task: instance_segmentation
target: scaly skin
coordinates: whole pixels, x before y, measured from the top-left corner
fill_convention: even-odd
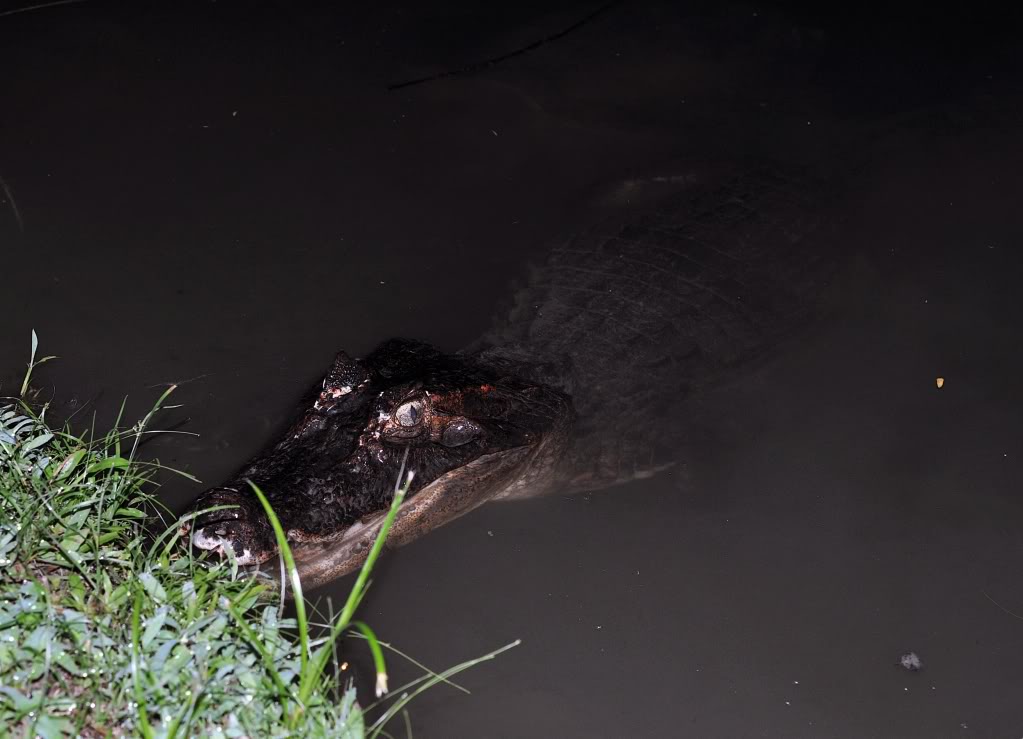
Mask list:
[[[416,478],[387,541],[401,545],[489,500],[523,497],[550,491],[592,490],[652,473],[671,463],[679,442],[672,419],[690,395],[771,346],[807,317],[835,262],[818,238],[817,189],[761,170],[676,192],[620,221],[608,221],[557,248],[516,298],[514,308],[476,346],[450,355],[418,342],[389,340],[361,361],[342,353],[290,430],[225,484],[204,493],[194,507],[238,506],[198,517],[191,537],[194,546],[222,553],[229,545],[241,563],[276,573],[276,546],[267,520],[245,481],[252,480],[266,492],[293,545],[301,576],[309,588],[359,567],[390,503],[404,450]]]

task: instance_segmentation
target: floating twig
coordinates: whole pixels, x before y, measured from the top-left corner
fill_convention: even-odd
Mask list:
[[[577,30],[581,27],[620,2],[620,0],[609,0],[571,25],[554,34],[546,36],[529,44],[499,56],[494,57],[453,70],[389,85],[387,90],[395,90],[447,78],[468,75],[531,51],[541,46],[559,39]]]
[[[56,0],[52,2],[49,2],[18,8],[11,10],[0,12],[0,17],[8,16],[31,11],[44,9],[57,6],[81,3],[87,0]]]
[[[1002,605],[989,595],[986,591],[982,590],[982,594],[993,604],[998,608],[1007,614],[1019,620],[1023,620],[1023,616],[1021,616],[1009,609]]]
[[[20,231],[24,233],[24,224],[19,210],[12,192],[10,188],[2,177],[0,177],[0,187],[4,192],[9,202]]]

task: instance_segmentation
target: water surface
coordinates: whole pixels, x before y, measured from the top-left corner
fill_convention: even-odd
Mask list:
[[[17,203],[0,202],[0,241],[4,279],[0,343],[6,378],[26,359],[30,328],[59,359],[39,375],[48,390],[110,420],[125,393],[132,413],[143,413],[165,382],[182,383],[163,424],[200,434],[157,441],[146,448],[212,484],[230,474],[285,424],[296,400],[342,347],[357,356],[392,335],[416,337],[453,351],[478,337],[547,248],[614,208],[622,181],[697,173],[710,162],[781,162],[849,182],[828,238],[854,256],[832,293],[827,318],[775,356],[692,406],[693,441],[683,464],[658,477],[590,495],[487,506],[384,558],[362,615],[384,637],[436,669],[521,638],[523,645],[462,677],[472,697],[439,687],[413,706],[414,736],[991,737],[1021,732],[1019,655],[1023,640],[1020,375],[1021,164],[1018,62],[1002,21],[906,11],[811,13],[792,5],[699,9],[656,3],[618,4],[563,38],[477,73],[390,91],[387,86],[503,54],[570,26],[594,6],[573,4],[480,10],[454,4],[430,12],[394,4],[326,10],[214,3],[137,9],[82,3],[0,17],[0,57],[3,61],[0,174]],[[180,510],[201,488],[174,482],[165,488],[167,503]],[[368,685],[368,663],[352,645],[352,670]],[[924,661],[916,674],[895,665],[911,649]],[[340,599],[350,579],[319,591]]]

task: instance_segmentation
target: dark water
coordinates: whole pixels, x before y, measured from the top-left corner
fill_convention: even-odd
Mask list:
[[[795,5],[688,7],[654,3],[618,4],[563,38],[471,75],[390,91],[386,86],[503,54],[571,25],[593,5],[447,6],[428,12],[409,6],[316,8],[174,3],[136,9],[86,2],[0,17],[0,174],[16,201],[0,203],[2,376],[15,377],[27,355],[30,328],[60,360],[41,371],[41,384],[109,420],[125,393],[132,413],[142,413],[166,382],[183,382],[163,422],[201,435],[155,441],[148,450],[212,483],[226,476],[270,438],[339,347],[360,355],[391,335],[413,336],[453,350],[475,339],[546,248],[601,214],[623,180],[696,173],[706,161],[780,160],[850,181],[832,239],[854,257],[832,297],[829,318],[776,357],[694,405],[701,438],[686,467],[602,493],[488,506],[384,558],[363,615],[385,637],[436,669],[521,638],[522,646],[462,676],[473,696],[438,687],[413,706],[414,736],[1007,737],[1023,733],[1023,586],[1020,306],[1023,160],[1016,18],[996,18],[974,5],[946,16],[919,5],[810,11]],[[200,490],[174,482],[166,500],[180,508]],[[916,674],[895,666],[912,649],[924,662]],[[338,599],[351,583],[323,589]]]

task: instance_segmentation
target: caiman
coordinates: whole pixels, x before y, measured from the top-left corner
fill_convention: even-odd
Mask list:
[[[285,434],[223,484],[204,492],[193,507],[234,506],[196,517],[190,539],[194,547],[223,554],[230,547],[239,564],[277,573],[279,555],[271,525],[246,481],[255,482],[266,494],[287,533],[304,586],[314,587],[351,571],[362,564],[393,498],[403,456],[415,477],[387,539],[388,546],[402,545],[488,501],[598,489],[656,473],[675,461],[679,444],[677,419],[686,413],[686,401],[736,367],[765,352],[812,315],[835,264],[818,182],[783,177],[773,170],[757,170],[700,182],[667,178],[646,181],[664,190],[654,207],[629,209],[629,217],[605,220],[555,248],[513,300],[512,308],[482,339],[462,351],[448,353],[417,341],[393,338],[360,360],[340,352]]]

